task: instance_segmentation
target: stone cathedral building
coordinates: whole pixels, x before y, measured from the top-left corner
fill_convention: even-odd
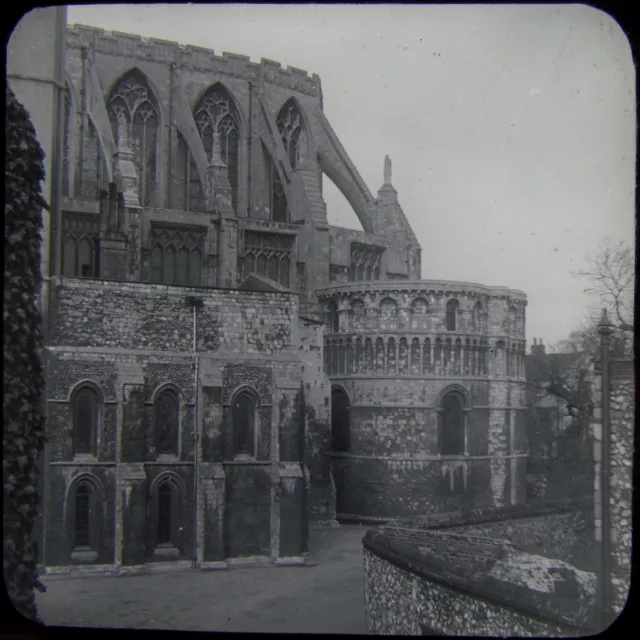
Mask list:
[[[44,561],[51,570],[78,564],[133,570],[150,562],[185,562],[204,569],[245,561],[303,562],[309,527],[345,518],[376,519],[480,505],[517,503],[524,499],[524,411],[525,295],[518,291],[466,283],[421,280],[421,249],[392,184],[391,161],[385,159],[383,184],[375,196],[363,181],[324,114],[320,77],[275,63],[130,35],[76,26],[66,29],[63,109],[60,118],[60,215],[51,221],[51,285],[47,355],[47,421],[49,432],[45,468]],[[334,182],[358,216],[362,231],[329,226],[322,184],[327,178]]]

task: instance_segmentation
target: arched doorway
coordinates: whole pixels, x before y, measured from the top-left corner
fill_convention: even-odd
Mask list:
[[[350,420],[349,409],[350,403],[347,395],[341,388],[333,388],[331,395],[331,449],[334,454],[348,453],[350,446]],[[336,497],[336,510],[338,514],[348,512],[345,498],[348,485],[348,470],[349,460],[343,456],[332,456],[332,473],[335,485]]]

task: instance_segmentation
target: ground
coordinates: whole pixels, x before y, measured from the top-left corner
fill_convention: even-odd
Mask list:
[[[311,530],[309,564],[303,567],[236,568],[218,571],[203,571],[183,570],[151,575],[118,577],[93,576],[87,577],[45,576],[46,592],[37,596],[38,610],[46,625],[246,632],[297,633],[365,633],[364,608],[364,588],[361,541],[367,528],[354,525],[343,525],[335,529]]]

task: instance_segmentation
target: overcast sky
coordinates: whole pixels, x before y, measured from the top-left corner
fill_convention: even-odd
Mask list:
[[[584,294],[584,283],[569,274],[583,265],[585,253],[595,251],[602,236],[634,241],[635,130],[635,74],[629,44],[621,28],[607,14],[582,5],[280,5],[97,5],[68,7],[68,22],[93,26],[247,55],[257,62],[262,56],[321,75],[326,115],[374,195],[382,184],[384,154],[391,155],[394,181],[403,208],[422,245],[423,278],[469,281],[521,289],[528,295],[527,341],[537,336],[552,344],[579,326],[593,300]],[[362,228],[347,202],[327,178],[324,183],[330,223],[353,228]]]

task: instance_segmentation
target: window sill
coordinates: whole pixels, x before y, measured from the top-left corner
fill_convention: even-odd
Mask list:
[[[98,552],[89,548],[75,548],[71,553],[71,560],[75,562],[82,563],[88,563],[95,562],[98,557]]]
[[[169,543],[163,543],[156,546],[153,555],[154,559],[159,559],[164,560],[178,557],[180,553],[179,549],[173,545]]]
[[[98,458],[92,454],[76,454],[73,458],[73,462],[78,463],[86,463],[88,464],[98,462]]]

